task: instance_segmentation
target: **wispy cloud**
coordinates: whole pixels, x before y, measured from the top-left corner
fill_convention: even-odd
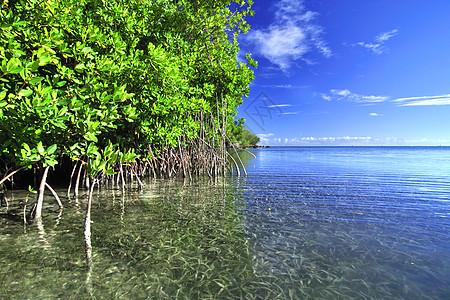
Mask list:
[[[403,146],[407,145],[412,146],[427,146],[450,145],[450,139],[445,139],[431,140],[426,138],[411,140],[405,140],[401,138],[392,137],[378,138],[367,136],[348,136],[326,137],[316,137],[312,136],[306,137],[296,137],[292,138],[278,137],[275,134],[272,133],[268,134],[257,134],[260,138],[259,144],[263,145],[280,146]]]
[[[278,104],[276,105],[269,105],[268,108],[282,108],[291,107],[294,105],[288,104]],[[302,113],[299,111],[284,112],[280,111],[279,116],[286,115],[296,115]]]
[[[289,107],[293,105],[290,104],[280,104],[276,105],[271,105],[267,106],[270,108],[281,107]]]
[[[372,137],[356,137],[345,136],[341,137],[304,137],[300,139],[301,141],[308,142],[314,142],[323,143],[321,142],[329,143],[333,143],[337,142],[342,144],[342,142],[346,142],[345,143],[349,142],[353,143],[354,142],[362,142],[373,141]]]
[[[382,114],[374,113],[369,113],[369,116],[373,117],[377,117],[382,116]]]
[[[259,85],[260,87],[267,88],[288,89],[304,89],[310,87],[309,85],[301,85],[283,84],[274,84],[272,85]]]
[[[388,32],[385,32],[380,34],[375,38],[376,42],[381,43],[383,43],[388,40],[392,37],[396,35],[399,32],[397,31],[399,30],[395,29]]]
[[[450,105],[450,94],[446,94],[434,96],[423,96],[411,97],[397,98],[391,100],[389,96],[369,95],[365,95],[357,94],[352,92],[347,89],[333,89],[328,93],[322,93],[321,96],[322,99],[328,101],[345,101],[368,104],[372,103],[376,103],[389,101],[399,106],[435,106]],[[368,114],[373,117],[382,116],[381,114],[375,113]]]
[[[272,133],[268,133],[266,134],[255,134],[261,139],[266,139],[271,137],[275,135]]]
[[[306,9],[302,0],[282,0],[275,6],[274,21],[268,28],[252,30],[246,37],[246,41],[253,45],[256,52],[263,56],[284,71],[287,72],[291,66],[295,61],[302,60],[308,63],[314,63],[305,56],[310,52],[317,51],[327,58],[333,54],[323,38],[323,28],[315,23],[317,13]]]
[[[398,31],[399,30],[395,29],[388,32],[385,32],[380,34],[376,36],[373,42],[359,42],[355,44],[355,45],[363,47],[369,50],[378,55],[386,52],[388,50],[387,49],[384,45],[384,43],[394,36],[397,35]]]
[[[277,137],[273,133],[268,135],[258,135],[260,138],[260,145],[287,146],[368,146],[391,145],[405,145],[409,143],[405,140],[393,137],[383,138],[375,138],[368,136],[349,136],[327,137],[315,137],[311,136],[307,137],[283,138]]]
[[[398,98],[391,101],[396,103],[400,106],[433,106],[450,105],[450,94],[443,94],[445,95],[431,96],[412,97],[404,98]]]
[[[389,100],[389,97],[385,96],[366,95],[362,95],[350,92],[348,89],[332,89],[329,94],[321,94],[322,99],[329,101],[338,100],[343,101],[347,101],[361,103],[372,103],[383,102]]]
[[[285,112],[278,114],[281,115],[296,115],[302,113],[299,111],[294,111],[292,112]]]

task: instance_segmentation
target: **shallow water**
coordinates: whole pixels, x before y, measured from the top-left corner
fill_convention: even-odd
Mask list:
[[[147,182],[143,191],[129,191],[123,196],[118,189],[108,189],[96,194],[93,200],[92,223],[93,269],[89,272],[85,259],[83,230],[86,199],[63,199],[64,210],[60,211],[50,196],[46,197],[42,224],[24,225],[20,218],[26,194],[15,193],[8,210],[2,209],[0,244],[0,298],[27,299],[46,299],[51,298],[78,299],[88,298],[111,299],[127,299],[184,298],[191,299],[220,297],[232,299],[254,294],[254,284],[245,286],[255,278],[237,202],[227,183],[222,179],[214,181],[206,180],[188,183],[174,180],[158,180]],[[64,195],[65,190],[59,190],[59,195]]]
[[[61,212],[50,195],[46,196],[42,224],[23,225],[22,216],[27,193],[8,193],[9,207],[0,209],[0,298],[27,299],[80,299],[87,298],[110,299],[343,299],[450,299],[450,147],[422,148],[357,147],[319,148],[283,148],[253,149],[256,159],[243,152],[242,157],[247,167],[248,176],[244,178],[229,177],[216,180],[203,179],[190,183],[178,180],[153,180],[146,183],[143,190],[132,189],[122,196],[121,191],[110,186],[97,193],[93,201],[92,218],[93,267],[91,273],[87,270],[84,251],[83,229],[86,198],[66,199],[64,190],[58,190],[65,207]]]

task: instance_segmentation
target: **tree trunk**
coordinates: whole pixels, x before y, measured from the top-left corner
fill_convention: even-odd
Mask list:
[[[88,202],[85,221],[85,228],[84,233],[85,241],[86,259],[88,267],[89,268],[93,267],[92,266],[92,254],[91,235],[91,231],[90,227],[91,223],[91,210],[92,196],[95,184],[95,179],[94,179],[90,188],[88,196]]]
[[[81,174],[83,164],[82,166],[81,162],[79,168],[76,181],[74,191],[74,195],[76,199],[78,196],[79,185]]]
[[[56,201],[59,207],[60,208],[61,208],[62,210],[63,206],[58,195],[57,194],[46,182],[45,185],[51,192],[55,198]]]
[[[39,191],[36,206],[34,217],[34,219],[35,221],[41,218],[41,214],[42,210],[44,193],[45,189],[45,185],[48,172],[49,168],[49,166],[47,166],[44,171],[41,181],[39,189]]]
[[[121,178],[122,186],[122,192],[124,195],[125,191],[125,182],[124,177],[122,164],[120,164],[120,168],[119,170]]]
[[[92,294],[92,268],[93,264],[92,259],[92,255],[91,232],[91,208],[92,198],[94,187],[96,182],[94,178],[89,190],[88,199],[88,203],[86,213],[84,234],[85,242],[86,261],[87,265],[87,273],[86,282],[85,282],[88,293]]]
[[[74,174],[75,174],[76,167],[78,166],[78,163],[76,163],[73,168],[70,178],[69,185],[67,192],[67,197],[70,198],[70,192],[72,184]]]
[[[26,168],[24,165],[23,167],[21,167],[10,173],[2,179],[0,181],[0,186],[4,181],[9,180],[10,176],[11,177],[16,173]]]

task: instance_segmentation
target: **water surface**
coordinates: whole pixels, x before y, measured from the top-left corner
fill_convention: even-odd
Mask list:
[[[0,298],[27,299],[85,299],[89,298],[108,299],[165,299],[170,298],[203,299],[218,298],[231,299],[252,297],[258,284],[254,272],[237,200],[224,178],[213,180],[207,178],[188,183],[182,180],[154,180],[146,183],[144,190],[129,190],[124,196],[118,188],[106,188],[94,195],[92,211],[92,229],[93,267],[89,272],[85,259],[83,231],[86,198],[72,199],[63,198],[64,210],[60,211],[50,196],[46,196],[42,222],[24,225],[21,216],[26,194],[10,193],[10,208],[2,210],[0,232]],[[64,196],[65,190],[58,190]]]
[[[108,186],[97,192],[93,201],[92,218],[93,267],[91,273],[87,270],[84,252],[83,228],[86,198],[67,199],[64,190],[58,190],[65,207],[61,212],[49,193],[46,197],[42,223],[24,225],[22,217],[27,193],[20,192],[8,193],[9,207],[0,209],[0,298],[29,299],[82,299],[87,298],[110,299],[450,299],[450,147],[349,147],[275,148],[251,150],[256,158],[242,152],[242,158],[247,167],[248,176],[244,178],[229,177],[213,180],[205,178],[191,182],[180,180],[149,180],[142,191],[134,187],[122,195],[120,188]],[[29,195],[30,203],[35,195]]]
[[[276,276],[275,280],[283,290],[301,298],[384,299],[450,299],[450,148],[440,147],[329,147],[300,148],[276,148],[251,150],[258,158],[248,163],[249,175],[242,187],[245,203],[246,229],[251,241],[252,254],[260,272]]]

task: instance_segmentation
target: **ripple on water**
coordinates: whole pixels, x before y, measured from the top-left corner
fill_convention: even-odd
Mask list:
[[[246,229],[251,241],[252,253],[262,274],[274,274],[282,279],[276,282],[287,290],[293,289],[295,293],[307,298],[322,297],[410,299],[417,298],[441,299],[450,297],[450,209],[447,204],[450,198],[450,172],[450,150],[434,152],[430,149],[420,150],[383,148],[363,149],[349,153],[349,148],[274,148],[269,151],[255,150],[256,155],[265,152],[256,163],[241,189],[245,199]],[[442,166],[443,159],[448,164]]]

